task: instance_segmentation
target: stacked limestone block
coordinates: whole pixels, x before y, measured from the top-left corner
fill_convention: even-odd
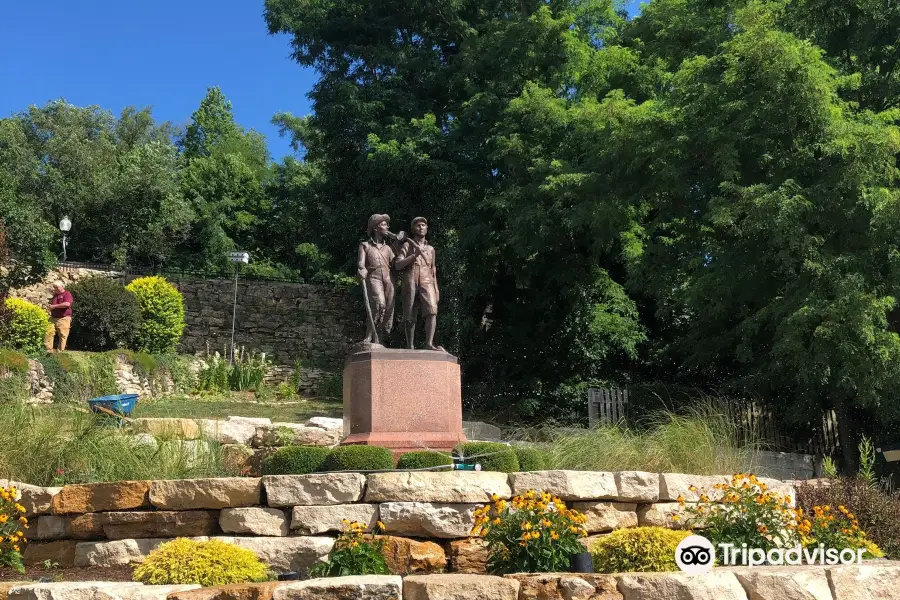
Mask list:
[[[678,495],[688,496],[688,486],[708,487],[727,478],[632,472],[543,471],[526,473],[448,472],[336,473],[162,481],[139,481],[76,485],[56,489],[22,485],[23,503],[34,518],[24,559],[31,565],[50,560],[63,567],[82,566],[110,567],[142,561],[153,548],[173,538],[220,539],[253,550],[276,571],[303,570],[328,555],[344,519],[362,522],[372,529],[379,520],[384,523],[389,563],[397,574],[438,572],[483,573],[487,556],[479,539],[470,537],[476,508],[490,501],[492,494],[507,499],[532,489],[551,492],[588,516],[587,529],[594,536],[637,525],[679,526],[671,517],[679,511]],[[767,479],[770,488],[793,495],[793,487]]]
[[[859,566],[788,568],[718,569],[704,575],[668,573],[597,575],[577,574],[517,574],[500,577],[480,575],[452,574],[336,577],[295,582],[273,582],[198,588],[194,586],[154,586],[131,583],[89,582],[35,584],[29,582],[0,584],[0,600],[344,600],[657,600],[664,599],[695,600],[900,600],[900,563],[878,562]]]

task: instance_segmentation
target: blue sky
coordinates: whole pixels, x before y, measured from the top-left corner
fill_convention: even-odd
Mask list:
[[[265,27],[262,1],[164,0],[129,2],[105,0],[45,0],[38,2],[12,0],[4,4],[0,30],[0,118],[59,97],[79,106],[98,105],[117,113],[126,106],[152,106],[156,120],[186,123],[209,87],[219,85],[232,103],[236,120],[244,127],[256,129],[265,135],[275,159],[291,153],[287,139],[280,138],[269,120],[279,110],[305,116],[311,109],[306,95],[315,81],[315,73],[294,63],[289,57],[290,49],[288,36],[269,36]],[[631,12],[639,2],[629,0]]]

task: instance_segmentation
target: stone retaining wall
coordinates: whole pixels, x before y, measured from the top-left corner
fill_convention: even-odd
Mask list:
[[[149,398],[157,394],[167,394],[174,392],[174,384],[169,374],[163,374],[154,382],[136,372],[133,365],[122,357],[116,357],[114,368],[116,384],[120,394],[136,394],[144,398]],[[35,404],[49,404],[53,402],[54,384],[46,375],[42,364],[35,360],[29,359],[29,365],[28,380],[30,388],[30,395],[29,402]],[[199,364],[195,364],[194,368],[199,370]]]
[[[363,576],[341,577],[293,582],[273,582],[200,588],[192,585],[162,586],[107,582],[25,583],[0,584],[0,600],[372,600],[665,600],[900,600],[900,563],[877,561],[858,566],[783,568],[719,568],[705,575],[689,575],[684,573],[582,574],[515,574],[502,577],[458,574]]]
[[[470,538],[474,510],[495,495],[507,499],[530,489],[548,491],[587,515],[586,530],[594,537],[619,528],[641,525],[680,527],[672,517],[680,512],[677,496],[691,497],[689,485],[707,488],[730,478],[632,472],[546,471],[508,474],[489,472],[436,472],[340,473],[161,481],[135,481],[46,488],[21,485],[22,504],[34,520],[24,558],[29,565],[49,560],[70,567],[88,566],[109,567],[141,561],[156,546],[175,537],[218,538],[253,550],[276,571],[304,570],[328,554],[345,518],[374,526],[378,520],[384,522],[393,572],[400,574],[443,571],[483,573],[487,554],[477,538]],[[773,491],[793,495],[793,487],[775,480],[765,481]]]

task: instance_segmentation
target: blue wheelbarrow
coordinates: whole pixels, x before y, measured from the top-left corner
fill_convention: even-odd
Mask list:
[[[117,426],[121,427],[124,423],[128,421],[134,409],[138,399],[138,394],[122,394],[100,397],[89,400],[88,403],[92,412],[114,418]]]

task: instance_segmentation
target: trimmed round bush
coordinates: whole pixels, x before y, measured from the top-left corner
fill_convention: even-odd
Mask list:
[[[43,349],[44,339],[50,324],[49,315],[44,309],[32,303],[20,298],[9,298],[4,302],[9,314],[9,319],[0,332],[0,345],[29,354],[37,354]]]
[[[592,555],[595,571],[601,573],[655,572],[678,570],[675,560],[675,552],[678,545],[682,540],[691,535],[691,531],[678,531],[660,527],[639,527],[616,530],[596,541],[591,547],[590,551]]]
[[[132,348],[136,346],[142,319],[140,305],[136,296],[117,281],[106,277],[98,276],[86,279],[72,285],[69,290],[73,297],[73,320],[69,341],[73,348],[91,351],[104,351],[122,348]]]
[[[393,455],[389,449],[377,446],[355,445],[339,446],[332,449],[323,464],[322,471],[353,471],[376,470],[388,470],[394,468]]]
[[[310,474],[321,470],[325,460],[330,452],[330,448],[311,446],[288,446],[277,449],[272,455],[265,458],[262,464],[262,475]]]
[[[469,442],[459,445],[455,453],[462,457],[461,462],[465,464],[480,464],[483,471],[491,471],[509,473],[520,471],[518,460],[515,452],[511,446],[497,442]]]
[[[134,581],[152,585],[182,585],[193,584],[205,587],[241,583],[266,581],[268,569],[252,551],[222,541],[214,540],[199,542],[183,538],[179,538],[170,542],[164,543],[149,553],[145,561],[134,570]]]
[[[523,446],[517,446],[513,448],[519,464],[519,470],[524,472],[531,471],[537,471],[546,470],[550,464],[546,452],[538,448]]]
[[[399,457],[397,465],[397,469],[421,469],[454,464],[451,456],[445,453],[434,451],[413,451],[404,454]]]
[[[138,334],[138,350],[158,354],[163,354],[175,351],[181,339],[185,326],[185,314],[182,294],[163,277],[154,276],[135,279],[125,288],[136,296],[140,307],[142,320]]]

